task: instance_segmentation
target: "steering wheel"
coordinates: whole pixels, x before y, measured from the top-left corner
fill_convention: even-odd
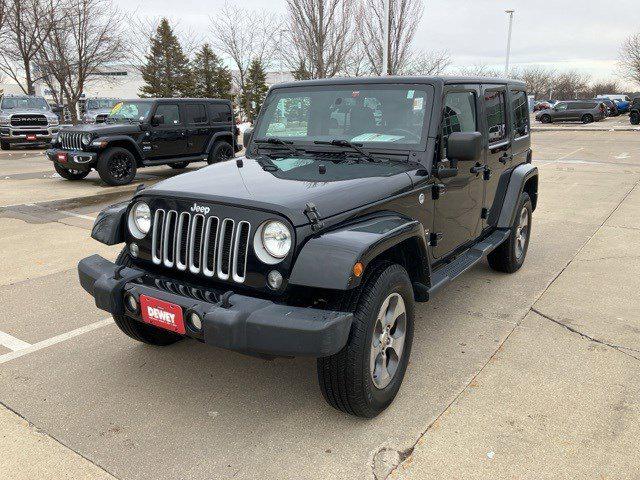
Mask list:
[[[419,136],[414,132],[401,128],[396,127],[388,132],[388,134],[400,134],[404,136],[409,137],[416,140],[419,140]]]

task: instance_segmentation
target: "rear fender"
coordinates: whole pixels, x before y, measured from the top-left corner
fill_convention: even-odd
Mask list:
[[[515,217],[519,198],[526,187],[531,198],[534,210],[537,204],[538,180],[538,168],[530,164],[526,163],[520,165],[514,169],[511,175],[498,220],[497,228],[510,228]]]

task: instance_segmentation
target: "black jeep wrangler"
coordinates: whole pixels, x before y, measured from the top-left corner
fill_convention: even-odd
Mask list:
[[[329,405],[350,414],[372,418],[388,406],[398,392],[406,370],[414,334],[415,302],[424,302],[451,281],[487,256],[490,267],[500,272],[515,273],[525,261],[538,189],[538,171],[531,163],[529,112],[524,83],[497,79],[388,77],[320,80],[278,85],[270,90],[253,132],[246,132],[247,156],[175,177],[136,192],[131,202],[109,207],[98,216],[91,237],[106,244],[126,244],[115,263],[96,255],[83,259],[78,266],[81,285],[94,297],[97,307],[112,313],[119,328],[133,339],[153,345],[167,345],[187,337],[222,348],[260,356],[316,356],[320,388]],[[413,374],[423,367],[412,365]]]
[[[61,130],[52,140],[52,148],[46,151],[57,173],[68,180],[79,180],[85,178],[93,168],[97,170],[102,180],[109,185],[126,185],[135,179],[137,168],[146,166],[167,165],[176,169],[182,169],[192,162],[206,161],[211,164],[231,158],[240,148],[237,141],[238,131],[234,123],[231,102],[226,100],[200,99],[140,99],[123,101],[116,104],[104,122],[99,124],[79,125]]]

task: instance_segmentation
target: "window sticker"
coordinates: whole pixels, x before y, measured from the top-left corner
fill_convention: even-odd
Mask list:
[[[424,98],[422,97],[418,97],[413,99],[413,110],[416,111],[422,110],[424,105]]]
[[[407,99],[413,99],[415,94],[415,90],[408,90],[407,93]]]
[[[388,135],[377,133],[366,133],[352,138],[352,141],[357,142],[394,142],[405,138],[404,136],[392,135]]]

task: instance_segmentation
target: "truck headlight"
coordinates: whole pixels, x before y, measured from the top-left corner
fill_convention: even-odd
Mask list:
[[[59,125],[59,120],[57,116],[53,116],[55,117],[49,117],[48,120],[49,124],[53,126],[55,126]]]
[[[92,137],[91,134],[83,134],[81,138],[82,143],[84,146],[88,146],[91,142],[92,141]]]
[[[135,238],[140,239],[144,238],[151,228],[151,212],[149,206],[143,202],[137,202],[130,212],[128,220],[128,227],[130,232]]]
[[[274,264],[280,262],[290,251],[292,244],[292,236],[290,230],[283,222],[276,220],[269,220],[261,225],[258,229],[254,238],[254,249],[259,259],[265,263],[270,264]]]
[[[8,116],[0,116],[0,125],[9,125],[10,121],[10,117]]]

